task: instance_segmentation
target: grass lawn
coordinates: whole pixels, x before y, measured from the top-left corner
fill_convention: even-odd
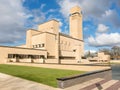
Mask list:
[[[0,72],[4,73],[18,77],[19,77],[29,80],[45,84],[50,86],[57,87],[57,82],[56,78],[64,77],[74,75],[76,75],[81,74],[86,72],[80,71],[68,70],[56,69],[44,68],[38,67],[22,66],[12,65],[0,64]]]

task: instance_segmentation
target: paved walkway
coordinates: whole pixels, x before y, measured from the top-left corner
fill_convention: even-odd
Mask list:
[[[63,89],[55,88],[45,85],[35,82],[23,79],[16,77],[15,77],[1,73],[0,74],[0,90],[120,90],[120,81],[118,80],[107,80],[99,78],[94,79],[89,81],[87,81],[83,83],[79,84]],[[50,68],[65,69],[73,70],[88,71],[92,71],[106,69],[111,67],[95,66],[91,66],[87,65],[89,66],[79,65],[69,65],[65,66],[67,65],[50,64],[39,64],[23,63],[9,63],[7,64],[18,65],[28,66],[41,67]]]
[[[72,86],[65,89],[66,90],[120,90],[120,81],[118,80],[109,80],[98,78],[88,81],[84,82],[84,83]]]
[[[88,81],[87,81],[83,83],[79,84],[63,89],[55,88],[45,85],[31,81],[23,79],[16,77],[15,77],[1,73],[0,74],[0,90],[120,90],[120,81],[118,80],[109,80],[98,78]]]
[[[0,74],[0,90],[61,90],[56,88],[55,88],[45,85],[31,81],[23,79],[16,77],[15,77],[1,73]]]
[[[8,63],[6,64],[18,65],[29,66],[40,67],[49,68],[62,69],[73,70],[86,71],[91,71],[102,70],[111,68],[108,66],[102,66],[88,65],[83,65],[85,64],[81,65],[83,64],[79,65],[71,65],[67,64],[69,65],[61,64],[42,64],[28,63]]]

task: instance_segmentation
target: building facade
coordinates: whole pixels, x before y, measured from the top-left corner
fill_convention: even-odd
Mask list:
[[[70,13],[70,17],[69,15],[70,20],[69,21],[70,35],[67,35],[59,32],[59,22],[56,20],[51,20],[47,22],[43,23],[39,25],[38,26],[38,30],[31,29],[27,30],[26,35],[26,44],[24,45],[19,46],[15,47],[0,47],[0,53],[3,49],[5,53],[5,55],[1,55],[2,60],[13,61],[30,62],[36,62],[53,63],[78,63],[81,59],[81,58],[84,54],[84,45],[82,29],[82,14],[80,9],[77,5],[76,7],[71,8]]]

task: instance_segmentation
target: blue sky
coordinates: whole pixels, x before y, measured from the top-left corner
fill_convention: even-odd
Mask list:
[[[51,19],[55,19],[59,21],[60,23],[60,31],[64,33],[69,34],[69,11],[71,7],[76,6],[76,5],[81,7],[83,15],[83,29],[85,45],[85,50],[89,50],[94,51],[99,49],[100,48],[110,48],[116,45],[120,46],[120,0],[0,0],[0,18],[1,16],[0,23],[0,45],[4,45],[9,46],[7,45],[14,46],[26,43],[25,42],[25,40],[26,30],[30,28],[37,29],[37,25],[41,23],[45,22]]]

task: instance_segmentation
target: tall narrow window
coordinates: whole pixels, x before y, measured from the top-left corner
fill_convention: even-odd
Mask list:
[[[42,47],[44,47],[44,44],[42,44]]]
[[[40,47],[41,47],[41,44],[37,45]]]

